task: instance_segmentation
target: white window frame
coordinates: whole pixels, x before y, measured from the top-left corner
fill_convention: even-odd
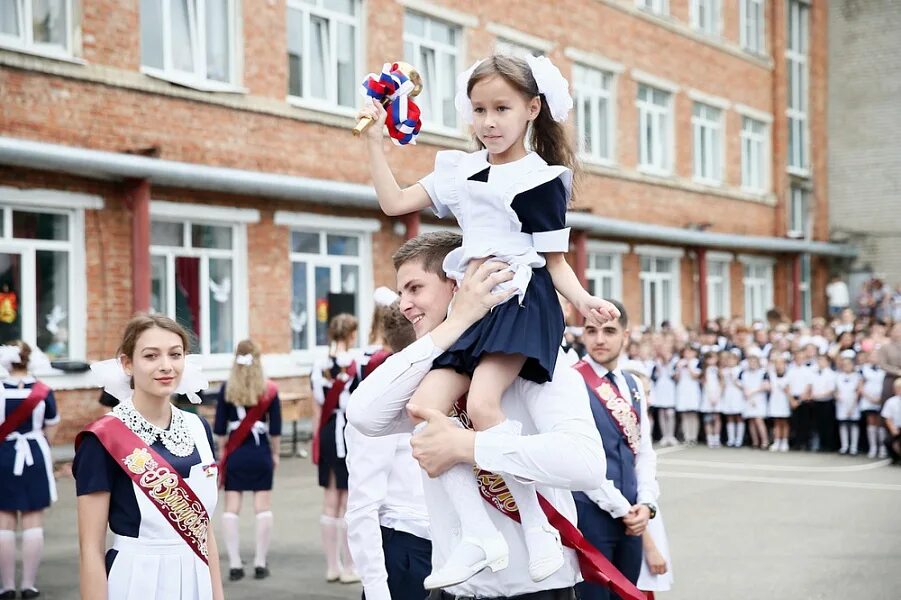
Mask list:
[[[789,196],[788,207],[788,236],[796,238],[810,239],[812,233],[810,213],[810,191],[803,186],[795,185],[791,185],[788,192]]]
[[[724,109],[700,102],[694,102],[692,109],[693,151],[693,177],[695,181],[710,185],[721,185],[723,181],[724,147]],[[699,116],[695,114],[696,108],[700,108],[703,114]],[[704,161],[700,160],[704,147],[708,152],[703,153]],[[711,117],[705,113],[711,112],[717,116]]]
[[[315,341],[315,315],[310,312],[315,310],[315,302],[309,303],[310,298],[315,299],[315,285],[314,278],[316,266],[327,266],[340,271],[340,265],[356,265],[359,270],[359,288],[357,292],[359,305],[358,332],[370,331],[373,300],[372,234],[382,228],[378,219],[337,217],[318,214],[287,211],[275,211],[274,223],[294,231],[320,234],[320,254],[294,253],[289,246],[288,252],[292,270],[294,262],[304,262],[308,265],[307,272],[308,317],[307,324],[307,349],[294,349],[292,344],[291,354],[304,364],[311,364],[317,358],[327,355],[327,346],[316,346]],[[327,254],[325,246],[327,234],[350,236],[359,239],[359,252],[357,256],[336,256]],[[341,292],[335,286],[341,279],[332,277],[332,292]],[[358,335],[358,344],[364,338]],[[293,300],[293,288],[291,294]]]
[[[787,34],[785,55],[787,72],[792,76],[788,78],[791,89],[786,90],[788,104],[786,111],[788,130],[788,172],[801,176],[809,176],[810,157],[809,104],[809,90],[810,82],[808,58],[809,44],[809,5],[802,0],[787,0],[786,28]],[[798,100],[799,105],[792,105],[793,97]]]
[[[209,79],[206,74],[207,61],[206,52],[206,30],[205,13],[207,0],[191,0],[189,6],[189,28],[192,8],[198,13],[193,15],[194,26],[190,28],[194,52],[193,61],[194,69],[193,73],[179,70],[173,66],[171,20],[171,2],[176,0],[160,0],[163,28],[162,37],[163,69],[141,64],[141,72],[149,76],[203,91],[216,92],[242,92],[247,91],[240,87],[242,51],[242,20],[240,0],[228,0],[229,70],[229,81],[225,82]]]
[[[757,320],[765,320],[767,311],[774,307],[773,290],[773,275],[775,260],[767,257],[745,256],[740,256],[739,261],[743,266],[743,282],[744,314],[746,323],[750,324]],[[759,276],[756,269],[763,269],[763,276]],[[759,300],[762,305],[755,308],[754,303]],[[759,312],[754,310],[760,308]]]
[[[574,103],[576,107],[581,107],[586,103],[592,115],[591,139],[585,139],[582,135],[582,110],[576,110],[575,119],[575,125],[578,136],[578,146],[582,160],[603,165],[612,165],[616,163],[616,116],[617,80],[616,73],[580,63],[574,63],[572,69],[573,91]],[[607,154],[603,155],[600,151],[600,143],[597,152],[591,147],[595,145],[591,140],[600,140],[601,123],[598,116],[601,102],[607,102],[607,121],[605,125]],[[593,71],[605,79],[608,83],[607,88],[588,85],[580,76],[580,72],[588,72]]]
[[[600,294],[603,287],[604,279],[609,280],[611,292],[610,298],[622,299],[622,285],[623,281],[622,266],[622,255],[629,251],[629,244],[604,242],[596,240],[588,240],[586,247],[586,267],[585,276],[587,281],[593,282],[595,294]],[[610,257],[611,269],[605,269],[596,266],[596,257]]]
[[[87,282],[85,236],[85,210],[100,210],[105,206],[101,196],[47,189],[24,189],[0,186],[0,205],[2,209],[3,235],[0,239],[0,251],[17,252],[22,254],[22,275],[23,293],[19,299],[19,306],[22,313],[22,338],[31,345],[37,346],[37,309],[33,286],[36,266],[34,253],[38,250],[68,250],[69,301],[67,324],[69,332],[69,345],[68,360],[77,360],[86,358],[87,319],[87,285],[75,285],[78,281]],[[12,239],[12,210],[20,211],[65,214],[69,217],[68,241]],[[31,289],[26,290],[25,281],[32,281]]]
[[[201,333],[200,348],[195,349],[202,357],[202,365],[209,368],[224,368],[231,364],[233,351],[213,354],[208,351],[210,345],[209,306],[209,277],[205,274],[209,258],[227,258],[232,260],[232,309],[233,345],[249,336],[249,313],[247,249],[247,224],[259,222],[259,211],[252,209],[243,209],[155,200],[151,200],[150,211],[151,221],[179,223],[183,226],[184,245],[179,247],[150,245],[150,256],[166,256],[168,276],[174,277],[176,256],[194,257],[201,258],[200,280]],[[190,248],[191,226],[195,224],[228,227],[232,229],[232,249]],[[166,305],[168,317],[175,318],[174,286],[168,280]]]
[[[731,318],[731,265],[734,257],[729,253],[706,252],[707,268],[708,319],[720,317]],[[713,274],[712,265],[717,265],[723,268],[722,274]],[[714,302],[719,305],[719,311],[713,310]]]
[[[671,175],[673,171],[674,126],[673,121],[673,92],[639,81],[636,105],[638,109],[639,159],[638,169],[643,172],[665,176]],[[653,131],[652,147],[646,148],[644,132],[650,118]],[[665,106],[653,102],[653,95],[654,91],[660,92],[666,95]],[[648,100],[641,95],[644,90],[649,90],[652,99]]]
[[[766,17],[765,0],[740,0],[740,44],[743,49],[754,54],[763,55],[767,54],[766,39]]]
[[[742,125],[740,134],[741,156],[741,188],[750,193],[761,194],[766,193],[769,188],[770,140],[770,133],[769,124],[746,115],[741,115]],[[754,131],[759,126],[760,131]]]
[[[639,8],[658,15],[664,16],[669,14],[669,0],[636,0],[635,3]]]
[[[510,54],[524,58],[526,53],[536,56],[546,56],[555,46],[554,42],[529,34],[496,22],[488,22],[486,26],[487,31],[496,36],[495,47],[495,54]]]
[[[639,277],[641,284],[642,321],[643,325],[657,329],[663,320],[667,320],[675,326],[681,323],[681,259],[684,255],[684,251],[675,248],[651,246],[637,246],[633,249],[639,257]],[[664,280],[670,280],[670,296],[669,300],[670,308],[669,314],[652,315],[651,307],[648,301],[650,288],[661,286]],[[657,271],[656,259],[668,259],[672,261],[670,271]],[[641,269],[641,259],[649,259],[653,268],[650,272]],[[655,320],[655,316],[662,317]]]
[[[721,35],[722,27],[722,11],[721,0],[691,0],[690,7],[690,19],[693,28],[709,36],[717,37]]]
[[[74,51],[76,32],[79,24],[74,23],[76,11],[74,5],[77,0],[65,0],[66,42],[62,45],[34,42],[33,19],[33,0],[16,0],[19,18],[18,27],[22,35],[16,36],[5,34],[0,34],[0,47],[12,50],[19,51],[55,58],[70,59],[74,57]]]
[[[303,38],[307,43],[302,56],[303,64],[302,71],[301,92],[311,88],[310,77],[311,73],[309,44],[311,40],[310,31],[310,17],[315,16],[329,21],[329,46],[326,53],[328,70],[327,76],[330,80],[327,85],[327,99],[301,95],[292,95],[289,88],[287,98],[290,104],[322,111],[355,116],[358,109],[357,105],[346,107],[338,104],[337,24],[342,23],[354,27],[354,78],[357,85],[365,78],[362,68],[364,62],[365,24],[364,6],[361,0],[354,0],[356,17],[322,7],[322,0],[316,0],[315,4],[300,0],[287,0],[286,12],[292,10],[302,14],[303,24]],[[360,99],[358,95],[354,94],[355,101]]]
[[[455,126],[451,127],[444,125],[444,116],[443,100],[449,98],[452,102],[456,93],[455,85],[449,85],[446,77],[430,77],[429,68],[416,59],[420,53],[420,49],[424,47],[431,49],[435,54],[435,73],[441,63],[439,56],[453,55],[456,74],[466,68],[461,64],[465,57],[464,42],[465,30],[463,24],[413,8],[407,8],[404,14],[415,14],[425,20],[425,36],[412,35],[404,27],[403,38],[404,45],[411,43],[413,56],[404,56],[405,60],[420,67],[424,81],[429,87],[427,91],[428,105],[422,105],[423,111],[422,130],[456,137],[460,136],[463,126],[455,108],[450,111],[455,120]],[[429,29],[433,21],[438,21],[446,26],[457,30],[455,45],[445,44],[434,41],[428,37]],[[431,115],[441,115],[436,119]]]

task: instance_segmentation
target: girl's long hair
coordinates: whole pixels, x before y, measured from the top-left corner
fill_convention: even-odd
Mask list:
[[[260,356],[260,348],[255,342],[249,339],[245,339],[238,343],[235,353],[235,358],[241,355],[251,355],[253,359],[252,363],[248,365],[240,364],[236,361],[233,363],[226,388],[226,400],[234,405],[248,407],[256,405],[265,390],[266,383],[263,374]]]
[[[537,96],[541,99],[541,107],[538,115],[532,123],[529,135],[529,145],[548,165],[560,165],[568,168],[573,172],[574,190],[579,164],[565,124],[554,120],[543,94],[539,92],[538,87],[528,63],[523,59],[517,57],[502,55],[493,55],[480,63],[473,72],[467,84],[467,95],[471,95],[474,85],[480,81],[495,76],[501,77],[528,101]],[[476,138],[479,147],[484,148],[483,144]]]

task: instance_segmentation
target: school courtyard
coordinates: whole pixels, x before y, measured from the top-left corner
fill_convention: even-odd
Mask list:
[[[661,506],[671,543],[676,582],[672,592],[659,596],[668,599],[771,599],[896,598],[901,585],[901,571],[897,568],[901,550],[901,468],[888,466],[886,462],[824,454],[777,454],[748,450],[722,450],[667,448],[659,452],[659,477],[662,489]],[[228,600],[359,599],[360,586],[324,583],[324,561],[319,551],[318,515],[321,497],[309,459],[284,458],[277,474],[274,509],[276,525],[270,560],[272,577],[263,581],[249,579],[225,585]],[[74,481],[64,476],[58,480],[60,499],[48,515],[46,556],[37,581],[46,600],[74,600],[79,598]],[[242,554],[249,563],[253,554],[252,518],[247,518],[242,536]],[[245,504],[243,514],[250,517],[250,507]]]

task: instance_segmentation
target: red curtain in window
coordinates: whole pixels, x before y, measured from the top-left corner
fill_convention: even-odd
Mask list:
[[[200,259],[196,257],[175,257],[176,311],[177,320],[184,326],[189,327],[199,338],[200,334],[200,286],[199,275]]]

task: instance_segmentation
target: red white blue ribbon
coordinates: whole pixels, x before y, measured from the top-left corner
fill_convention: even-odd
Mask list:
[[[403,73],[399,69],[397,63],[385,63],[380,75],[370,74],[363,83],[363,94],[382,104],[387,97],[388,102],[386,124],[390,138],[398,145],[415,144],[415,139],[421,129],[420,109],[409,96],[415,87],[414,83]]]

